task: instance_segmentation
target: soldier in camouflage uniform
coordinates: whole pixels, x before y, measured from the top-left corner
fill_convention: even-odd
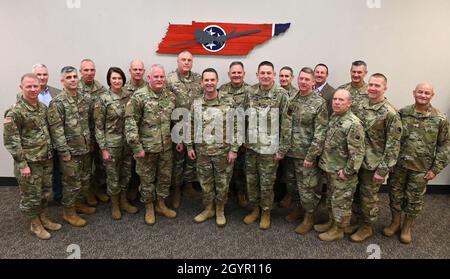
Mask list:
[[[6,111],[4,121],[4,144],[6,148],[11,154],[14,160],[14,172],[18,182],[20,191],[20,208],[23,214],[30,218],[31,224],[31,231],[40,239],[48,239],[52,236],[46,229],[54,231],[61,229],[61,225],[53,222],[49,220],[46,214],[46,210],[48,201],[51,197],[52,174],[53,162],[52,160],[53,152],[50,134],[48,129],[47,114],[47,110],[46,106],[38,101],[38,96],[40,89],[39,78],[33,73],[22,75],[20,87],[22,92],[22,96],[18,102]]]
[[[243,63],[239,61],[235,61],[230,64],[228,74],[230,81],[219,88],[220,94],[226,94],[231,95],[233,99],[235,104],[235,108],[239,108],[244,109],[243,105],[245,97],[251,88],[248,84],[244,82],[245,72]],[[237,191],[238,197],[238,202],[239,206],[245,208],[248,204],[248,197],[247,199],[245,164],[245,148],[242,144],[239,148],[238,154],[235,162],[233,170],[232,183]]]
[[[403,126],[403,133],[401,139],[401,147],[398,162],[388,180],[388,184],[390,188],[390,206],[392,213],[392,223],[383,230],[384,235],[389,236],[395,235],[401,228],[400,241],[408,245],[412,240],[412,236],[411,231],[414,220],[423,208],[427,182],[435,178],[448,164],[450,147],[449,122],[445,115],[431,105],[431,100],[434,95],[433,86],[428,83],[419,83],[413,92],[415,100],[415,104],[404,107],[399,111]],[[401,226],[401,215],[403,211],[405,215],[403,226]]]
[[[314,224],[314,217],[316,210],[321,198],[321,172],[318,166],[318,159],[322,151],[323,143],[325,139],[325,133],[328,122],[328,114],[326,102],[323,98],[313,93],[314,79],[314,71],[310,68],[302,68],[298,77],[299,92],[295,96],[291,97],[289,104],[289,111],[292,115],[292,128],[291,147],[286,156],[293,165],[292,177],[289,183],[295,185],[299,194],[299,203],[298,208],[303,207],[305,211],[305,215],[303,221],[295,230],[296,233],[304,235],[310,231]]]
[[[95,134],[97,142],[101,151],[106,170],[107,182],[107,193],[111,197],[112,213],[112,218],[116,220],[121,219],[121,209],[131,214],[137,213],[138,209],[130,204],[127,199],[127,191],[128,185],[131,175],[131,163],[132,153],[126,141],[125,132],[125,107],[130,98],[130,93],[122,88],[126,78],[124,73],[120,68],[112,67],[107,71],[107,82],[110,87],[109,91],[103,94],[97,98],[94,108],[95,130]]]
[[[140,177],[141,183],[139,189],[141,196],[141,202],[145,203],[146,211],[145,222],[150,225],[155,224],[155,211],[163,215],[168,218],[176,218],[176,212],[166,207],[165,200],[169,195],[172,170],[171,113],[175,108],[175,96],[165,88],[165,72],[163,66],[159,65],[154,65],[149,69],[147,77],[149,85],[135,92],[132,96],[126,107],[125,118],[125,128],[127,141],[133,152],[136,162],[136,171]],[[157,204],[154,208],[153,202],[157,199]]]
[[[197,73],[191,71],[193,64],[193,55],[188,51],[183,51],[178,55],[177,62],[177,69],[167,75],[167,89],[175,94],[176,98],[176,108],[182,108],[188,111],[190,110],[194,99],[200,95],[201,91],[201,76]],[[186,149],[182,142],[174,144],[173,148],[174,150],[173,154],[174,158],[172,178],[173,195],[172,202],[174,208],[178,208],[180,206],[181,198],[181,189],[183,182],[186,183],[185,189],[193,193],[192,182],[197,181],[195,162],[188,157]],[[189,122],[188,118],[183,120]]]
[[[276,85],[274,80],[275,76],[274,68],[272,63],[268,61],[262,61],[258,67],[257,78],[259,79],[259,83],[253,86],[246,98],[244,105],[249,123],[247,129],[246,146],[247,150],[246,157],[247,189],[250,203],[253,211],[244,218],[244,223],[251,224],[259,218],[262,209],[260,224],[260,229],[268,229],[270,226],[270,212],[273,207],[274,195],[273,188],[276,177],[278,163],[284,156],[289,149],[291,130],[291,117],[288,113],[288,106],[289,102],[286,90]]]
[[[378,192],[381,185],[385,180],[389,172],[396,164],[400,147],[400,139],[402,131],[402,126],[399,114],[395,108],[389,103],[385,97],[385,92],[387,88],[387,78],[382,74],[376,73],[370,77],[368,85],[368,99],[361,102],[361,107],[365,113],[357,115],[362,122],[365,129],[365,145],[366,149],[363,163],[359,173],[359,204],[355,204],[361,207],[359,219],[360,223],[357,231],[351,235],[350,239],[355,242],[361,242],[373,235],[373,226],[377,219],[379,210],[378,205]],[[353,227],[345,233],[352,233]]]
[[[138,90],[147,86],[148,84],[144,78],[145,72],[144,62],[138,59],[135,59],[130,62],[129,74],[130,72],[130,80],[126,82],[124,86],[124,90],[131,94]],[[140,182],[139,177],[136,172],[136,161],[132,156],[132,163],[131,176],[129,184],[128,193],[128,199],[132,200],[132,201],[137,199],[138,189]]]
[[[110,198],[105,194],[106,174],[105,169],[103,164],[102,155],[97,143],[94,141],[94,150],[92,151],[91,158],[93,164],[90,187],[89,187],[88,191],[83,191],[83,195],[87,198],[87,201],[90,206],[97,206],[97,198],[103,202],[107,202]],[[107,89],[95,79],[96,70],[94,62],[90,59],[84,59],[81,61],[80,70],[81,78],[78,87],[80,92],[90,98],[91,104],[90,115],[93,120],[93,107],[97,98],[101,95],[107,92]],[[89,126],[93,135],[95,134],[94,128],[95,124],[92,121]]]
[[[299,202],[299,198],[298,191],[293,179],[293,174],[294,168],[293,163],[290,157],[286,157],[280,161],[278,170],[277,175],[278,176],[277,181],[282,184],[286,185],[286,192],[284,197],[280,202],[280,207],[287,208],[291,206],[293,199],[295,202]],[[290,99],[296,95],[299,90],[291,84],[294,78],[294,73],[292,68],[288,66],[285,66],[280,69],[279,76],[279,80],[280,86],[286,90]],[[295,211],[299,211],[300,209],[296,207]]]
[[[323,232],[318,237],[323,241],[334,241],[344,238],[344,228],[349,225],[352,212],[351,210],[354,192],[355,192],[358,180],[358,172],[363,160],[365,151],[364,136],[364,129],[361,122],[350,110],[351,104],[351,93],[343,89],[338,89],[335,93],[333,99],[333,114],[329,122],[326,134],[323,151],[319,161],[319,166],[326,174],[328,183],[327,194],[327,206],[329,213],[329,220],[326,224],[315,225],[314,229],[319,232]]]
[[[89,207],[83,204],[81,192],[86,192],[90,184],[91,168],[91,162],[90,153],[93,149],[94,136],[89,129],[91,101],[86,95],[81,93],[77,88],[79,79],[75,68],[71,66],[66,66],[61,70],[63,91],[59,94],[51,101],[48,112],[48,120],[54,148],[57,149],[63,175],[63,192],[62,203],[64,207],[63,219],[74,226],[82,226],[86,225],[86,221],[77,215],[76,211],[87,214],[91,214],[95,212],[95,207]]]
[[[357,115],[363,114],[364,110],[360,106],[361,102],[367,99],[367,92],[368,86],[364,79],[367,74],[367,64],[363,61],[359,60],[353,62],[350,70],[351,76],[351,82],[345,84],[338,87],[338,89],[344,89],[350,92],[352,96],[352,112]]]
[[[232,96],[217,92],[218,75],[215,69],[209,68],[203,71],[202,76],[202,85],[204,92],[203,96],[195,99],[191,111],[192,121],[193,119],[195,150],[193,148],[193,143],[187,143],[188,155],[191,159],[197,161],[197,173],[202,188],[203,198],[204,210],[194,218],[195,222],[199,223],[203,222],[216,215],[216,222],[218,226],[222,227],[226,225],[226,219],[224,213],[224,208],[227,201],[229,185],[232,175],[234,162],[237,157],[237,152],[239,148],[239,144],[230,137],[230,132],[234,134],[237,125],[230,125],[229,118],[234,116],[234,109],[235,105]],[[215,128],[210,133],[206,132],[211,128]]]

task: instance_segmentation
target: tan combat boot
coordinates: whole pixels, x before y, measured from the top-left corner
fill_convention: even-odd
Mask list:
[[[392,220],[391,224],[383,229],[383,234],[388,237],[395,235],[399,230],[401,226],[401,213],[402,212],[392,211]]]
[[[96,188],[95,191],[95,195],[97,199],[104,203],[108,202],[109,200],[109,196],[105,193],[104,193],[102,189]]]
[[[281,208],[289,208],[291,206],[292,202],[292,198],[291,194],[287,193],[280,202],[279,204]]]
[[[200,193],[194,189],[193,184],[194,183],[190,182],[184,184],[184,193],[194,199],[201,199],[201,193]]]
[[[94,193],[89,189],[86,194],[85,196],[87,204],[90,206],[91,206],[95,207],[98,203],[98,202],[96,198]]]
[[[216,207],[216,224],[220,227],[224,227],[226,224],[226,220],[224,212],[225,203],[222,201],[218,201]]]
[[[155,222],[155,216],[154,207],[152,202],[147,202],[145,205],[146,210],[145,219],[145,223],[149,225],[153,225]]]
[[[120,194],[120,208],[127,212],[127,213],[131,214],[135,214],[138,212],[138,208],[134,206],[129,203],[127,197],[127,193],[126,191],[122,191]]]
[[[244,221],[244,223],[248,225],[253,223],[259,218],[260,214],[260,210],[259,206],[257,206],[253,208],[250,214],[246,215],[243,221]]]
[[[341,227],[337,225],[333,222],[333,224],[331,228],[327,231],[318,235],[320,240],[329,242],[339,240],[343,238],[344,236],[344,228]]]
[[[270,212],[271,212],[268,208],[267,210],[263,210],[262,213],[260,223],[260,229],[266,230],[270,228],[271,221]]]
[[[345,227],[344,230],[344,234],[349,235],[351,235],[355,233],[362,225],[360,221],[359,216],[356,220],[356,222]]]
[[[90,215],[96,212],[96,208],[94,207],[87,206],[87,205],[81,202],[76,202],[75,206],[76,212],[85,214]]]
[[[31,220],[31,232],[33,232],[39,239],[43,240],[47,240],[51,238],[51,234],[47,231],[45,229],[42,225],[41,221],[39,217],[36,217]]]
[[[238,192],[238,203],[241,208],[244,208],[248,206],[248,201],[245,193]]]
[[[414,219],[413,217],[406,215],[405,214],[405,219],[402,227],[400,237],[400,241],[404,244],[410,244],[412,241],[412,236],[411,231]]]
[[[119,203],[119,195],[115,195],[111,196],[111,215],[114,220],[120,220],[122,216]]]
[[[299,234],[304,235],[309,232],[313,228],[314,222],[314,213],[306,213],[304,217],[303,221],[295,230],[295,232]]]
[[[63,212],[63,219],[70,224],[76,227],[81,227],[86,225],[87,223],[87,221],[78,216],[74,207],[64,207]]]
[[[329,218],[327,222],[322,224],[317,224],[313,226],[314,230],[317,232],[322,233],[327,231],[332,227],[333,223],[333,219],[331,218]]]
[[[164,198],[160,197],[158,197],[157,200],[157,204],[155,208],[156,213],[160,214],[166,217],[171,219],[176,218],[177,214],[174,210],[169,209],[165,204]]]
[[[215,216],[215,212],[214,203],[212,202],[209,204],[208,204],[202,212],[196,216],[195,215],[194,221],[197,223],[201,223]]]
[[[302,207],[297,205],[294,209],[294,210],[289,213],[285,218],[285,220],[289,223],[291,223],[301,218],[301,217],[303,213],[303,209]]]
[[[40,217],[41,224],[45,227],[43,228],[53,231],[57,231],[61,229],[62,227],[62,225],[57,223],[52,222],[47,216],[45,212],[42,212],[39,217]]]
[[[364,224],[357,230],[358,231],[350,236],[350,240],[354,242],[361,242],[373,236],[373,228],[371,224]]]
[[[178,209],[180,207],[181,203],[181,187],[179,186],[175,186],[174,189],[172,199],[172,204],[173,208]]]

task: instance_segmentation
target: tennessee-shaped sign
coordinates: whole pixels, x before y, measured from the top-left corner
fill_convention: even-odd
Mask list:
[[[170,23],[166,34],[159,46],[157,53],[176,54],[184,50],[189,50],[192,54],[209,55],[246,55],[257,45],[265,42],[273,37],[285,32],[290,27],[290,23],[274,24],[253,24],[231,23],[207,22],[197,22],[193,21],[191,25],[171,24]]]

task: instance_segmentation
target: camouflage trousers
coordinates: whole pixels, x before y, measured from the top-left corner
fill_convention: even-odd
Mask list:
[[[187,155],[186,147],[185,146],[182,152],[177,152],[175,149],[175,145],[173,145],[173,158],[172,177],[173,179],[171,183],[174,186],[180,187],[185,182],[193,182],[197,181],[196,166],[196,161],[190,159]]]
[[[246,187],[246,182],[245,161],[246,152],[244,147],[241,147],[238,152],[238,154],[234,164],[232,179],[233,184],[235,185],[235,189],[240,193],[245,193],[247,192]]]
[[[328,183],[327,192],[327,197],[326,201],[329,214],[333,219],[336,224],[341,227],[345,227],[349,225],[352,213],[352,209],[353,197],[357,186],[358,180],[358,176],[355,174],[350,177],[344,181],[340,179],[336,173],[331,173],[327,172],[326,175]]]
[[[428,181],[424,179],[426,173],[422,172],[418,172],[402,168],[397,166],[391,174],[388,180],[390,203],[391,210],[399,212],[404,212],[411,217],[415,218],[422,211],[424,204],[424,197]]]
[[[260,154],[250,149],[247,149],[246,156],[246,171],[247,191],[250,204],[255,207],[259,205],[264,210],[270,210],[273,208],[274,196],[274,183],[276,178],[276,174],[278,166],[278,161],[274,160],[274,155],[270,155]]]
[[[91,171],[92,171],[90,184],[90,188],[94,193],[94,190],[99,189],[106,184],[106,171],[102,156],[102,153],[97,143],[95,143],[94,148],[94,150],[91,154],[91,162],[92,166]]]
[[[205,206],[212,203],[213,201],[226,203],[228,197],[229,185],[233,172],[233,164],[228,163],[227,158],[228,153],[212,156],[211,156],[197,152],[197,174],[202,189],[203,203]]]
[[[107,148],[110,153],[111,157],[111,161],[104,161],[106,171],[107,183],[107,191],[108,195],[113,196],[120,194],[120,192],[127,190],[129,181],[131,176],[131,169],[132,153],[130,148],[126,145],[122,147]]]
[[[63,193],[62,202],[64,207],[71,207],[75,206],[75,202],[83,199],[81,193],[86,194],[89,188],[90,182],[92,163],[90,153],[82,155],[72,155],[71,160],[69,161],[63,161],[61,157],[59,158],[62,172]]]
[[[295,159],[291,157],[286,157],[279,163],[280,173],[280,181],[281,183],[285,183],[286,187],[286,193],[290,195],[295,202],[300,202],[300,198],[298,189],[296,181],[295,168],[294,161]]]
[[[166,198],[169,196],[171,182],[172,168],[172,150],[171,149],[158,153],[145,153],[145,157],[136,160],[136,171],[140,178],[140,182],[139,191],[141,195],[141,202],[146,203],[153,202],[157,197]]]
[[[361,215],[360,220],[366,224],[374,224],[378,218],[379,211],[378,202],[379,202],[378,193],[382,183],[377,183],[373,182],[373,177],[376,171],[372,171],[361,168],[358,174],[359,182],[357,187],[359,188],[359,197],[358,202],[355,203],[356,209],[355,211]]]
[[[23,214],[31,218],[35,218],[47,208],[48,201],[52,198],[52,181],[53,159],[49,159],[41,162],[28,162],[28,165],[31,171],[31,176],[27,177],[21,177],[20,170],[16,164],[14,166],[14,172],[17,179],[20,191],[20,201],[19,208]]]
[[[290,163],[292,169],[291,172],[294,176],[293,181],[291,180],[290,184],[292,184],[296,186],[300,201],[301,205],[307,213],[314,213],[316,210],[321,199],[321,176],[322,178],[321,171],[317,166],[308,169],[303,167],[304,159],[290,158],[291,162]]]

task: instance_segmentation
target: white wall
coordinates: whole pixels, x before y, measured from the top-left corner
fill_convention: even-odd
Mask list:
[[[277,69],[288,64],[298,71],[303,66],[312,66],[322,61],[330,66],[330,83],[336,86],[349,81],[349,69],[352,61],[363,58],[368,64],[369,73],[382,72],[388,76],[388,97],[395,106],[401,107],[413,102],[411,92],[417,83],[427,81],[434,84],[436,93],[433,104],[443,112],[450,114],[450,81],[448,77],[450,41],[450,1],[444,0],[286,0],[282,1],[264,0],[231,0],[221,1],[205,0],[177,1],[173,0],[157,1],[129,0],[125,1],[99,0],[80,0],[81,8],[69,8],[66,3],[78,0],[1,0],[0,5],[0,57],[4,64],[2,72],[2,97],[0,101],[0,111],[5,111],[15,100],[20,76],[36,63],[45,63],[50,69],[50,84],[59,86],[58,73],[62,66],[71,65],[78,67],[81,59],[89,57],[97,63],[97,78],[104,84],[107,69],[111,66],[118,66],[128,70],[128,63],[133,57],[142,58],[147,64],[160,63],[169,71],[176,67],[174,55],[159,55],[155,52],[160,41],[165,34],[168,23],[189,24],[192,20],[201,21],[256,23],[293,23],[287,32],[255,48],[247,57],[234,57],[196,56],[194,62],[194,70],[199,72],[206,67],[215,67],[219,72],[221,80],[225,83],[227,66],[232,61],[238,59],[245,63],[248,83],[256,82],[255,74],[258,63],[264,60],[272,61]],[[0,148],[0,176],[13,176],[11,156],[4,148]],[[450,172],[448,167],[433,183],[450,185]]]

